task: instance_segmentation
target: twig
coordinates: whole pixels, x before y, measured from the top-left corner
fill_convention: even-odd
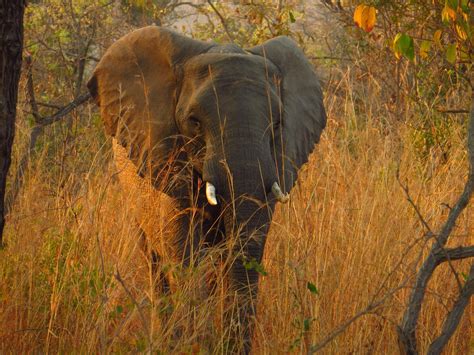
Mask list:
[[[466,114],[470,112],[468,110],[460,109],[436,109],[436,111],[440,113],[455,114]]]
[[[421,241],[427,238],[421,237],[410,244],[401,255],[394,268],[388,274],[366,308],[360,311],[334,330],[327,336],[317,344],[311,346],[307,353],[311,354],[321,350],[339,335],[354,322],[361,317],[374,311],[390,297],[400,290],[405,288],[409,281],[409,277],[407,277],[402,281],[400,285],[384,294],[378,301],[376,298],[391,275],[398,269],[405,259],[411,249]],[[413,265],[417,265],[422,256],[423,247],[421,249]]]
[[[468,304],[471,297],[474,293],[474,262],[471,266],[469,275],[467,281],[461,291],[459,296],[454,305],[452,309],[447,316],[443,326],[443,329],[440,335],[436,340],[432,342],[429,348],[428,353],[430,355],[440,354],[452,335],[456,329],[458,325],[466,307]]]
[[[107,348],[109,347],[113,344],[115,340],[120,334],[127,322],[129,321],[133,314],[133,310],[126,315],[118,325],[115,330],[113,334],[107,342],[106,347]],[[146,296],[140,303],[140,306],[144,306],[148,304]]]
[[[424,218],[420,210],[416,204],[411,197],[408,186],[403,184],[400,179],[399,169],[397,169],[396,176],[396,178],[398,182],[405,194],[406,198],[409,203],[413,208],[419,219],[425,228],[428,232],[428,236],[430,236],[430,237],[435,235],[427,222]]]
[[[321,342],[315,345],[312,345],[308,351],[308,354],[313,354],[325,347],[329,343],[340,334],[351,324],[361,317],[370,313],[387,300],[390,297],[394,294],[405,286],[400,286],[393,289],[389,292],[385,294],[382,298],[377,301],[371,303],[364,309],[356,314],[344,323],[337,328],[331,333]]]
[[[123,288],[127,294],[128,296],[135,306],[137,310],[147,336],[148,346],[150,354],[151,352],[151,346],[152,342],[151,339],[151,335],[148,324],[139,305],[137,301],[125,284],[117,268],[115,275],[114,276],[115,278]]]
[[[309,56],[308,58],[312,60],[332,60],[347,61],[354,62],[355,60],[351,58],[338,57],[332,56]]]
[[[207,0],[208,3],[219,18],[229,39],[233,44],[235,42],[234,38],[231,34],[228,28],[226,21],[222,15],[215,6],[212,2],[211,0]]]
[[[396,177],[398,182],[404,191],[407,199],[410,204],[414,209],[419,219],[428,231],[428,236],[431,237],[438,238],[436,234],[432,231],[427,222],[424,218],[419,208],[415,203],[411,197],[409,191],[408,185],[403,185],[400,180],[399,175],[399,170],[397,170]],[[449,266],[453,274],[460,289],[461,289],[462,285],[459,279],[458,274],[452,264],[448,254],[445,254],[446,258],[444,261],[448,261]],[[441,252],[445,252],[445,248],[441,248]]]
[[[47,108],[61,109],[62,106],[50,103],[38,102],[38,101],[36,102],[38,106],[49,107]]]

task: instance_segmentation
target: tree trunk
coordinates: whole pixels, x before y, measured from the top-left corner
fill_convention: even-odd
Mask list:
[[[4,201],[7,175],[11,162],[11,150],[14,137],[18,84],[21,70],[23,39],[23,17],[25,5],[25,0],[0,0],[0,248],[3,244],[3,231],[5,223],[4,208]]]

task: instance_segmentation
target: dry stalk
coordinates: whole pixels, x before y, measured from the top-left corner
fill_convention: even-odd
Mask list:
[[[414,286],[400,326],[398,328],[399,345],[402,353],[407,354],[418,354],[416,338],[416,329],[427,286],[437,266],[446,261],[452,260],[452,255],[459,259],[472,257],[473,251],[473,246],[466,247],[461,253],[459,249],[445,249],[445,246],[455,226],[457,220],[462,212],[467,206],[474,191],[474,99],[471,106],[467,145],[469,165],[469,174],[462,193],[454,206],[451,210],[447,219],[431,248],[430,252],[418,272]],[[440,353],[458,325],[465,307],[474,290],[472,278],[472,266],[471,273],[467,282],[461,290],[459,297],[445,322],[442,334],[430,345],[430,353],[435,354]]]

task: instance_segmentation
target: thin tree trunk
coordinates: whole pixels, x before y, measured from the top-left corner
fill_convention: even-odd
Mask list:
[[[17,98],[22,59],[23,35],[23,15],[26,4],[24,0],[0,0],[0,248],[3,244],[3,231],[5,223],[4,208],[4,200],[7,174],[11,163],[11,153],[14,136]]]

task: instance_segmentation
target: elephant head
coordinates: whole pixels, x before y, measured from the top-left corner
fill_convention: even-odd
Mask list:
[[[326,124],[326,118],[319,82],[303,52],[288,37],[279,37],[245,51],[234,45],[221,45],[194,40],[162,28],[151,26],[134,31],[114,43],[103,56],[88,84],[88,88],[99,106],[106,133],[111,136],[124,148],[138,175],[147,180],[158,190],[176,200],[182,209],[188,208],[198,188],[198,207],[209,210],[214,217],[222,216],[224,238],[235,238],[235,260],[230,268],[230,286],[241,296],[242,302],[257,291],[258,273],[245,263],[250,260],[260,261],[276,201],[287,202],[287,195],[295,183],[299,169],[308,159]],[[254,308],[242,306],[241,323],[248,324]],[[249,342],[251,334],[250,326],[245,326],[245,337]],[[196,181],[203,181],[202,188],[196,186]],[[177,244],[186,244],[184,236]]]

